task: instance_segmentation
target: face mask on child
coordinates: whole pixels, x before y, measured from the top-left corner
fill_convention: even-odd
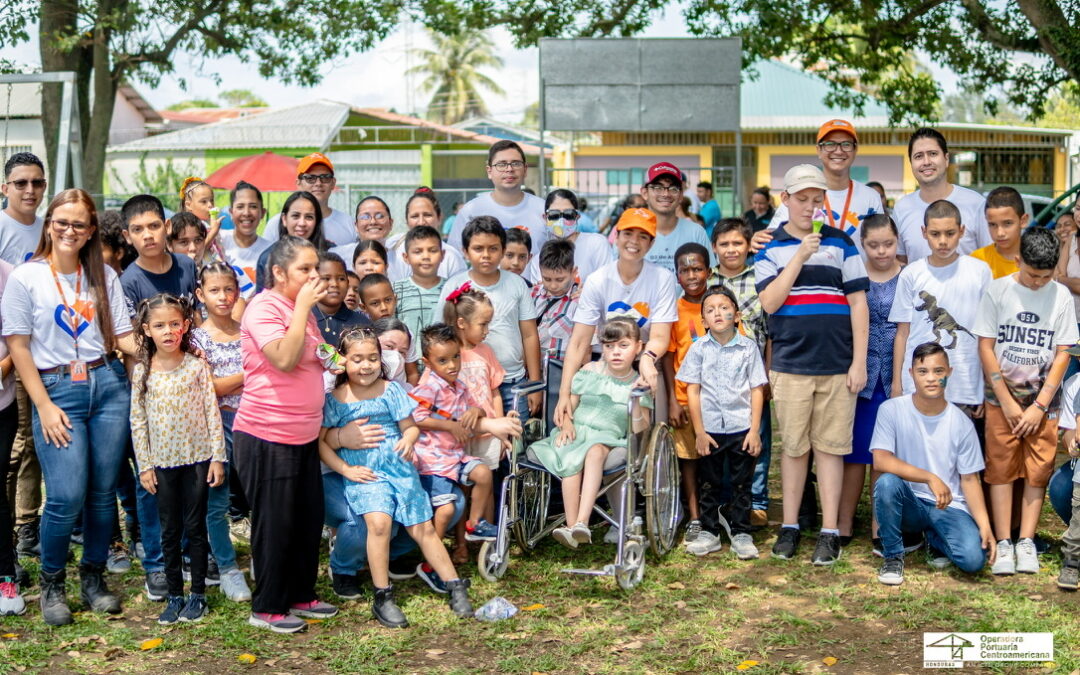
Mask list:
[[[563,238],[569,237],[576,232],[578,227],[579,217],[576,211],[559,211],[551,210],[546,213],[547,223],[556,237]],[[567,219],[568,215],[573,217]]]

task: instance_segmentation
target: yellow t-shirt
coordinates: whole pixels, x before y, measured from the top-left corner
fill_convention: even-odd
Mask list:
[[[994,244],[980,248],[972,252],[971,256],[988,264],[991,270],[993,278],[996,279],[1009,275],[1019,271],[1017,263],[1013,260],[1008,259],[1001,255]]]

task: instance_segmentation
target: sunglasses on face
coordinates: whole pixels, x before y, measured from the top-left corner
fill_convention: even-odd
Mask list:
[[[561,219],[563,220],[572,221],[578,220],[580,216],[577,211],[572,209],[570,210],[550,210],[546,212],[546,219],[549,221],[557,221]]]
[[[12,185],[16,190],[24,190],[28,184],[36,190],[45,188],[47,184],[47,180],[42,178],[40,179],[20,179],[6,182],[8,185]]]

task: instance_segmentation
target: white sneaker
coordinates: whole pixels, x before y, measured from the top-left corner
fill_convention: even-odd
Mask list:
[[[251,600],[251,591],[246,582],[243,572],[237,568],[221,572],[220,579],[220,588],[223,594],[230,600],[236,602],[246,602]]]
[[[230,523],[230,536],[234,543],[240,542],[249,543],[251,535],[251,526],[249,518],[244,518]]]
[[[573,536],[572,529],[564,526],[556,528],[552,531],[553,538],[562,545],[575,550],[578,546],[578,542]]]
[[[1032,574],[1036,574],[1040,571],[1040,567],[1036,547],[1032,538],[1020,538],[1015,546],[1015,552],[1016,558],[1015,571],[1021,573]]]
[[[997,550],[996,559],[991,569],[992,574],[997,575],[1011,575],[1016,573],[1016,559],[1012,542],[1008,539],[997,541]]]
[[[579,544],[592,544],[591,531],[585,523],[580,522],[571,527],[571,533],[575,541]]]
[[[733,536],[731,549],[738,559],[743,560],[752,560],[759,558],[759,552],[754,543],[751,535],[747,533],[740,533]]]
[[[4,577],[0,579],[0,615],[5,616],[12,616],[21,615],[25,612],[26,608],[25,600],[20,593],[19,588],[13,577]]]
[[[603,539],[604,543],[613,545],[618,543],[619,539],[619,532],[617,527],[611,526],[607,531]]]
[[[716,551],[721,550],[723,545],[721,538],[703,529],[696,539],[686,545],[687,552],[697,556],[704,556]]]
[[[695,519],[690,521],[685,531],[683,544],[688,544],[696,539],[700,535],[702,528],[700,520]]]

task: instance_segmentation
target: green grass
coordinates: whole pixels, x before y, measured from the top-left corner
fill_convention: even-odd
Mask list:
[[[1069,674],[1080,668],[1080,595],[1060,593],[1053,584],[1061,562],[1056,553],[1044,556],[1042,573],[996,580],[986,572],[972,576],[929,569],[918,554],[909,557],[905,584],[889,588],[876,583],[876,565],[864,531],[833,569],[814,568],[807,562],[814,542],[807,537],[795,562],[767,558],[774,534],[766,530],[754,536],[764,557],[751,563],[737,561],[726,551],[701,560],[677,550],[661,562],[650,556],[644,582],[632,592],[620,591],[611,579],[562,575],[562,567],[601,567],[614,559],[613,547],[597,545],[572,553],[549,541],[527,556],[514,548],[506,577],[495,585],[481,580],[470,563],[463,571],[473,577],[472,598],[476,606],[500,594],[520,607],[544,605],[497,624],[456,620],[441,597],[416,580],[399,583],[399,602],[412,623],[408,630],[390,631],[372,621],[368,600],[342,603],[340,616],[311,626],[305,635],[279,636],[246,625],[247,607],[226,601],[216,590],[210,592],[211,615],[195,626],[159,627],[155,620],[161,606],[144,599],[139,569],[108,582],[123,594],[125,611],[119,620],[79,611],[73,625],[57,629],[45,627],[34,602],[26,615],[0,621],[0,672],[145,673],[384,673],[427,672],[583,673],[732,672],[746,659],[759,662],[745,672],[760,674],[828,671],[878,673],[916,672],[921,669],[923,631],[1035,631],[1055,633],[1057,661],[1052,669],[1038,664],[988,664],[983,670],[1008,673],[1056,671]],[[1063,528],[1047,507],[1040,533],[1054,540]],[[147,652],[139,649],[142,641],[160,637],[163,645]],[[332,600],[328,578],[319,580],[320,596]],[[76,573],[68,584],[70,601],[78,602]],[[256,664],[240,663],[241,654],[255,655]],[[838,659],[831,668],[822,662],[826,656]]]

